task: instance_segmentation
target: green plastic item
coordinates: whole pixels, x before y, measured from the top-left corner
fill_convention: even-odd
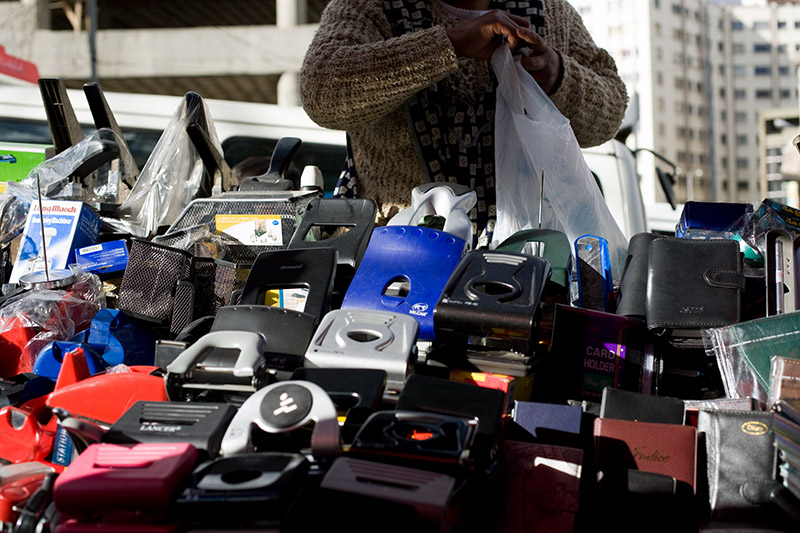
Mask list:
[[[563,287],[568,287],[572,259],[571,246],[567,236],[563,232],[546,229],[532,229],[518,231],[510,236],[496,247],[497,251],[520,253],[526,253],[530,255],[538,255],[550,262],[552,273],[549,280]],[[544,246],[544,250],[538,253],[529,243],[540,243]]]
[[[46,159],[46,151],[53,146],[37,144],[4,142],[0,142],[0,156],[13,156],[14,162],[8,161],[0,162],[0,181],[19,181],[27,177],[31,170]]]

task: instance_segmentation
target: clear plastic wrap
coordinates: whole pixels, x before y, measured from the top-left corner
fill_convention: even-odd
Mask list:
[[[26,203],[15,196],[0,196],[0,248],[6,245],[23,231],[27,216],[28,205]]]
[[[743,322],[729,326],[704,330],[703,335],[706,353],[716,359],[724,385],[726,396],[732,398],[755,398],[764,409],[768,401],[771,360],[775,355],[800,360],[800,311],[791,313],[776,315]]]
[[[118,209],[114,218],[104,218],[104,222],[118,230],[143,238],[151,238],[160,225],[170,225],[197,194],[202,184],[205,172],[203,163],[186,130],[187,126],[197,123],[204,127],[213,143],[222,154],[222,149],[206,104],[199,98],[186,97],[177,109],[155,147],[127,198]]]
[[[2,338],[0,354],[0,358],[17,357],[15,373],[31,372],[36,356],[43,347],[53,341],[71,339],[77,332],[87,329],[95,315],[105,304],[105,294],[102,289],[102,283],[98,276],[72,266],[75,282],[64,290],[33,290],[24,292],[7,300],[0,309],[0,334]],[[23,346],[18,345],[9,346],[9,338],[17,339],[26,338],[28,342]],[[14,361],[5,360],[0,365],[3,369],[14,368]],[[9,330],[16,329],[25,330],[25,336],[16,335]]]
[[[151,242],[190,252],[194,257],[207,257],[226,260],[232,247],[242,246],[238,240],[224,233],[215,234],[207,224],[200,224],[160,236],[154,237]]]
[[[120,199],[120,181],[130,179],[130,170],[133,166],[130,152],[119,149],[125,142],[110,128],[102,128],[93,132],[80,142],[36,166],[20,184],[37,193],[40,185],[43,197],[61,200],[75,200],[90,203],[118,203]],[[77,175],[82,179],[76,180],[71,178]]]
[[[752,213],[744,216],[734,223],[730,229],[737,240],[746,244],[749,249],[742,249],[745,253],[745,259],[749,259],[752,264],[758,266],[763,263],[762,258],[765,254],[766,232],[775,229],[785,230],[796,236],[800,235],[800,210],[793,208],[770,199],[765,199],[759,204],[754,206]],[[762,256],[757,258],[747,253],[756,252]]]
[[[492,66],[498,79],[496,114],[495,121],[497,220],[493,237],[492,248],[496,246],[509,236],[521,230],[540,227],[564,232],[572,244],[580,236],[590,234],[605,238],[608,243],[614,279],[620,279],[627,249],[627,241],[612,215],[584,159],[570,124],[535,81],[512,56],[508,46],[498,48],[492,58]]]

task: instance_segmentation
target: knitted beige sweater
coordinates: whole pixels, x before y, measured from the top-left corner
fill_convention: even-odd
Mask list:
[[[457,58],[444,29],[462,22],[436,2],[431,5],[435,26],[429,29],[394,37],[383,11],[383,0],[332,0],[323,13],[320,26],[305,57],[300,76],[302,103],[308,115],[322,127],[345,130],[350,134],[358,177],[358,196],[372,198],[378,204],[380,217],[385,220],[410,203],[412,189],[426,181],[418,163],[402,103],[418,91],[444,80],[445,88],[458,97],[467,98],[470,91],[489,90],[489,61]],[[613,137],[621,122],[627,103],[626,89],[618,75],[614,61],[608,53],[595,45],[576,11],[564,0],[544,0],[546,41],[562,56],[564,78],[550,99],[570,121],[581,146],[597,145]]]

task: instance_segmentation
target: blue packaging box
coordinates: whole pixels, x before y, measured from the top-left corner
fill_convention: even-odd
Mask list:
[[[75,261],[75,249],[95,243],[98,237],[101,222],[98,215],[82,202],[70,201],[42,200],[42,213],[39,212],[39,205],[35,201],[30,207],[17,254],[9,281],[11,284],[17,283],[22,275],[35,272],[43,272],[45,268],[44,259],[47,255],[48,269],[65,269]],[[46,248],[43,248],[43,234]]]
[[[75,253],[76,263],[85,270],[96,274],[102,276],[124,272],[127,265],[129,255],[125,240],[118,240],[96,244],[77,249]]]
[[[746,215],[752,214],[753,208],[751,204],[742,203],[709,202],[689,201],[684,204],[680,220],[676,228],[676,238],[715,238],[715,233],[722,232],[728,229],[735,223]],[[719,235],[720,238],[725,236]]]

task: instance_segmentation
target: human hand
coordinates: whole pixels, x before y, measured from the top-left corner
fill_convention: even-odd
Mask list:
[[[529,27],[519,27],[518,34],[522,41],[519,51],[521,56],[520,62],[547,94],[551,93],[555,87],[561,75],[562,64],[560,56],[552,47],[548,46],[540,36]]]
[[[525,18],[512,15],[501,10],[493,10],[483,15],[447,30],[447,34],[455,50],[457,56],[481,59],[490,59],[496,48],[506,40],[513,51],[521,43],[527,34],[519,31],[527,29],[530,34],[530,22]]]

